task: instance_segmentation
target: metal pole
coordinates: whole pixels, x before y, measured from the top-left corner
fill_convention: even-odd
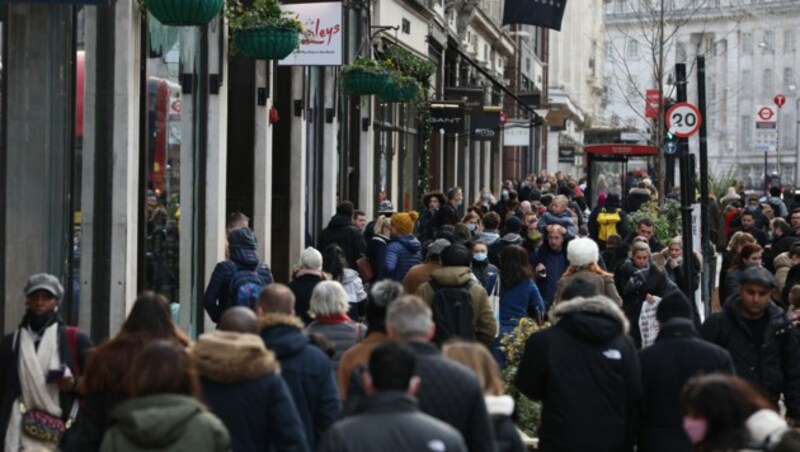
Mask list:
[[[711,242],[709,208],[708,157],[706,111],[705,61],[703,55],[697,57],[698,108],[702,119],[699,134],[699,152],[701,211],[701,246],[703,257],[701,299],[704,305],[706,319],[710,313],[711,305],[710,300],[713,289],[710,285],[711,275],[709,266],[714,252]],[[684,256],[685,261],[688,256]]]
[[[693,268],[692,218],[693,189],[692,185],[688,138],[682,138],[678,139],[680,162],[680,176],[682,227],[683,255],[683,267],[685,278],[685,283],[682,289],[689,300],[693,300],[693,283],[694,277]],[[677,102],[687,102],[686,64],[680,63],[675,65],[677,84]]]

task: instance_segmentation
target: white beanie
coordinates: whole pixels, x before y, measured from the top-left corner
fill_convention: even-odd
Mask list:
[[[598,261],[599,257],[599,250],[597,244],[592,239],[586,238],[575,238],[569,242],[567,249],[567,257],[570,264],[575,267],[585,267]]]
[[[323,260],[322,254],[319,251],[312,247],[308,247],[308,248],[301,252],[300,259],[300,265],[305,268],[313,270],[322,270]]]

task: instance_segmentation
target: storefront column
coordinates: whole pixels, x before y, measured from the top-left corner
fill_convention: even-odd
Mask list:
[[[332,217],[335,213],[337,197],[337,172],[329,170],[337,166],[338,132],[339,125],[336,102],[337,96],[335,70],[331,67],[326,67],[324,74],[325,79],[324,94],[325,98],[324,103],[325,110],[324,115],[325,120],[323,131],[322,183],[321,218],[326,220]],[[347,174],[343,174],[338,177],[347,178]]]
[[[270,124],[269,116],[274,100],[272,89],[274,85],[273,65],[271,61],[258,60],[255,64],[255,84],[257,88],[267,87],[268,96],[264,105],[258,105],[258,96],[254,96],[252,101],[256,104],[254,122],[255,120],[254,167],[255,174],[254,181],[254,209],[253,228],[258,241],[258,252],[264,262],[271,263],[273,192],[273,180],[272,176],[273,160],[273,128]]]
[[[306,165],[307,158],[306,133],[306,122],[304,106],[304,66],[295,66],[291,68],[292,77],[291,84],[292,98],[291,107],[292,111],[290,136],[291,146],[290,170],[292,176],[290,180],[289,208],[289,263],[298,263],[300,254],[304,250],[306,230]]]
[[[361,108],[360,130],[361,130],[359,141],[360,145],[359,156],[359,173],[360,177],[359,186],[359,206],[365,213],[368,219],[375,218],[376,191],[375,172],[375,155],[373,134],[374,128],[372,121],[372,117],[374,109],[374,103],[370,100],[367,106]],[[365,120],[370,126],[364,131]]]
[[[481,189],[486,186],[493,194],[496,189],[491,183],[491,171],[492,167],[491,160],[491,151],[493,142],[489,141],[482,144],[481,152],[483,156],[482,161],[483,161],[482,174],[481,176],[482,180],[482,184]]]
[[[111,7],[87,8],[86,85],[83,172],[83,213],[81,279],[81,325],[90,326],[93,337],[111,336],[118,331],[133,303],[137,290],[137,267],[139,211],[140,56],[141,14],[135,2],[115,2]]]

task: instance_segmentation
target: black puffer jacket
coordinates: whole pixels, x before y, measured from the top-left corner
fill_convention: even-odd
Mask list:
[[[634,345],[627,335],[628,321],[620,308],[606,297],[599,296],[586,299],[578,298],[557,305],[549,312],[555,326],[533,334],[528,340],[519,367],[515,383],[519,390],[529,398],[542,401],[542,421],[539,433],[541,451],[630,451],[635,439],[638,403],[641,391],[641,383],[639,361]]]
[[[420,408],[424,412],[451,425],[461,433],[470,452],[494,451],[492,428],[480,384],[472,371],[459,364],[444,358],[434,344],[415,342],[409,343],[417,358],[417,374],[420,378],[421,382],[417,396]]]
[[[318,242],[318,250],[324,253],[325,248],[330,245],[335,243],[341,247],[345,254],[349,267],[357,270],[356,261],[366,250],[366,243],[364,237],[357,227],[352,224],[352,219],[347,215],[334,215],[331,219],[328,225],[321,233]]]
[[[667,275],[651,262],[645,269],[637,269],[628,259],[615,274],[615,283],[618,291],[623,300],[623,309],[630,324],[630,333],[637,347],[641,348],[641,336],[639,326],[639,318],[642,306],[647,294],[662,297],[669,291],[670,285]]]
[[[733,360],[737,375],[748,380],[762,388],[776,406],[782,393],[787,411],[787,416],[794,419],[800,418],[800,347],[793,337],[788,320],[784,311],[771,301],[764,315],[769,316],[761,346],[757,348],[757,341],[752,336],[751,331],[740,315],[741,301],[739,294],[734,294],[729,299],[722,312],[714,314],[703,324],[701,332],[705,339],[728,350]]]
[[[683,388],[688,380],[695,375],[719,372],[730,374],[735,373],[730,355],[727,351],[700,338],[690,319],[675,318],[662,325],[655,344],[640,352],[643,388],[641,408],[641,428],[639,436],[638,452],[688,452],[692,450],[692,446],[682,427],[683,411],[681,396]]]

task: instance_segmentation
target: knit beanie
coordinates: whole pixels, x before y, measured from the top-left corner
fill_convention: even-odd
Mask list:
[[[300,259],[300,263],[301,267],[313,270],[322,270],[323,260],[322,254],[319,251],[312,247],[308,247],[303,251],[301,252]]]
[[[592,239],[586,238],[577,238],[572,240],[571,240],[567,246],[567,257],[570,264],[575,267],[585,267],[597,262],[599,258],[599,250],[597,245]]]
[[[664,323],[673,318],[680,318],[691,319],[692,317],[689,301],[682,291],[678,290],[673,290],[665,295],[657,307],[656,318],[659,323]]]
[[[413,232],[414,224],[418,217],[417,212],[413,211],[407,213],[403,212],[396,213],[391,216],[391,224],[397,231],[401,235],[409,235]]]
[[[519,234],[522,230],[522,222],[519,218],[515,216],[510,216],[512,217],[507,218],[505,224],[507,234],[508,233],[514,233]]]

